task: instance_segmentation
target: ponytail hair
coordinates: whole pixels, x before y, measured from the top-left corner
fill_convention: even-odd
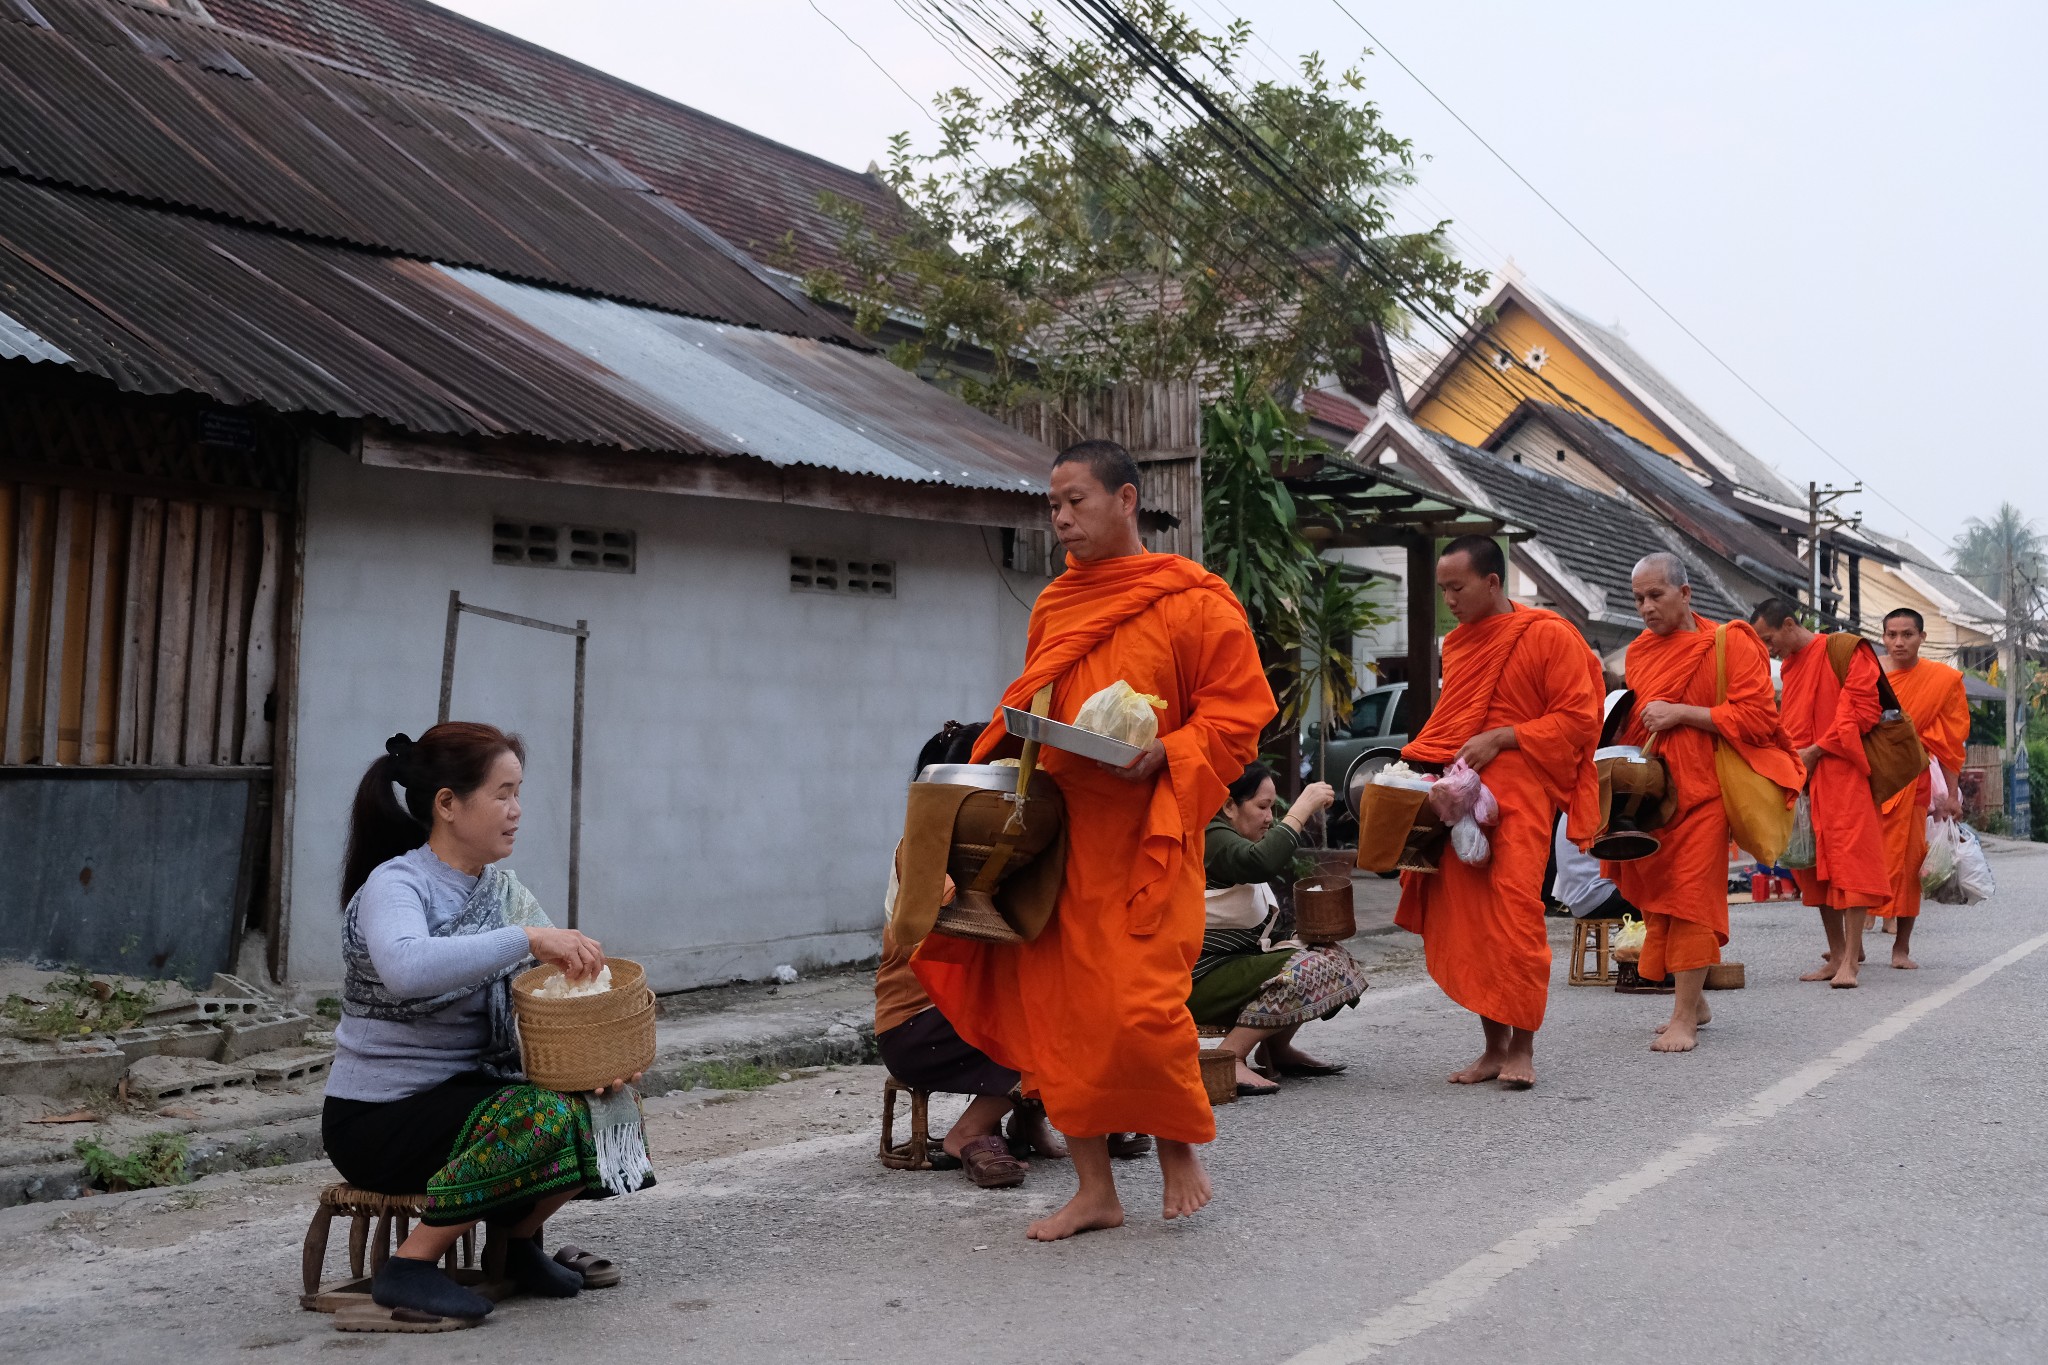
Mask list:
[[[431,831],[436,797],[444,789],[464,798],[482,786],[498,756],[510,752],[524,764],[526,751],[519,737],[482,723],[442,722],[428,730],[416,741],[401,733],[388,739],[385,752],[370,765],[359,785],[351,808],[340,898],[345,907],[376,867],[425,843]]]

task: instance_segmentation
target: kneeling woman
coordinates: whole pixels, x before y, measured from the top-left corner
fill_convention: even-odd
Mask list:
[[[1236,1053],[1239,1095],[1268,1095],[1279,1089],[1249,1067],[1255,1049],[1262,1049],[1261,1069],[1273,1077],[1333,1075],[1345,1070],[1342,1064],[1321,1063],[1292,1046],[1297,1029],[1309,1019],[1333,1017],[1343,1007],[1354,1004],[1368,986],[1361,970],[1345,949],[1334,945],[1306,947],[1296,942],[1269,943],[1268,935],[1279,904],[1266,883],[1291,869],[1305,822],[1334,801],[1333,790],[1323,782],[1309,785],[1283,819],[1275,820],[1276,787],[1271,770],[1254,762],[1229,789],[1225,806],[1206,829],[1207,923],[1189,1006],[1197,1024],[1230,1029],[1222,1044]]]
[[[323,1138],[330,1159],[350,1185],[385,1194],[426,1194],[422,1220],[374,1276],[373,1302],[453,1319],[480,1319],[493,1303],[445,1275],[436,1264],[465,1231],[484,1220],[507,1245],[506,1274],[525,1292],[563,1298],[619,1278],[611,1264],[570,1247],[551,1260],[537,1240],[544,1220],[572,1198],[603,1194],[589,1099],[523,1084],[509,980],[534,960],[559,964],[573,981],[593,978],[605,961],[599,943],[578,932],[553,928],[533,897],[499,862],[511,854],[520,818],[523,748],[518,739],[489,726],[456,722],[436,725],[415,742],[397,735],[363,778],[354,801],[343,877],[345,986],[323,1116]],[[634,1126],[624,1145],[637,1159],[644,1150],[628,1082],[620,1077],[601,1121]]]

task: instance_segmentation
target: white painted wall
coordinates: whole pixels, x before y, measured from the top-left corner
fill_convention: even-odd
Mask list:
[[[310,470],[290,898],[289,976],[298,985],[339,979],[338,879],[348,805],[357,781],[394,731],[417,735],[435,720],[448,590],[473,603],[551,621],[589,620],[581,922],[612,951],[645,963],[658,990],[766,975],[776,965],[855,960],[877,951],[881,898],[916,749],[947,719],[983,719],[1022,661],[1026,606],[1041,581],[999,572],[1000,533],[967,527],[752,503],[369,468],[318,446]],[[512,865],[561,923],[566,881],[572,639],[464,616],[453,715],[519,729],[530,748],[525,814]],[[500,517],[630,528],[639,534],[635,575],[493,565],[490,522]],[[792,549],[897,561],[899,599],[873,601],[791,593],[786,570]]]

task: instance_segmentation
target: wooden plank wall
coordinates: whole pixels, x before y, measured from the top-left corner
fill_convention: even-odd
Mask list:
[[[1005,415],[1010,425],[1057,450],[1083,439],[1109,439],[1123,445],[1141,462],[1141,506],[1173,515],[1180,525],[1143,535],[1148,549],[1202,559],[1200,463],[1199,459],[1201,394],[1194,380],[1121,384],[1087,395],[1019,404]],[[1058,557],[1049,532],[1040,527],[1019,528],[1012,567],[1024,570],[1037,563],[1056,564]]]
[[[271,758],[271,730],[265,715],[275,679],[277,595],[282,561],[278,514],[248,508],[0,480],[0,763],[12,765],[136,765],[178,767],[266,764]]]

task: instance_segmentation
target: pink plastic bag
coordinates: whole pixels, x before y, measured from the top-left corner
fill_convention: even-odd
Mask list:
[[[1490,844],[1480,826],[1498,823],[1497,800],[1482,781],[1478,772],[1460,760],[1453,764],[1431,788],[1428,798],[1440,817],[1451,826],[1452,851],[1467,865],[1480,865],[1490,860]]]

